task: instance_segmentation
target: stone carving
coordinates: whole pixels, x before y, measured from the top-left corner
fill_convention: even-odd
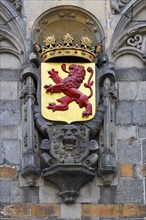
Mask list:
[[[79,194],[79,190],[82,185],[91,179],[95,175],[97,164],[99,147],[97,142],[94,138],[98,132],[102,123],[104,110],[103,106],[99,106],[97,113],[94,119],[88,122],[84,123],[65,124],[53,122],[48,122],[42,118],[39,107],[35,105],[33,109],[34,113],[35,121],[36,125],[45,138],[42,141],[40,145],[41,155],[42,160],[44,164],[43,167],[42,174],[46,179],[50,180],[56,184],[60,190],[60,196],[63,198],[64,202],[74,202],[76,198]],[[74,178],[77,178],[76,184],[71,185],[75,181]]]
[[[129,0],[110,0],[112,11],[113,9],[113,13],[118,14],[120,13],[123,8],[124,6],[125,8],[126,4],[127,4],[131,1]]]
[[[21,174],[26,180],[29,186],[34,186],[36,183],[37,178],[40,176],[40,161],[38,155],[38,153],[36,147],[36,141],[34,123],[33,115],[32,111],[32,107],[34,104],[36,100],[36,89],[34,83],[35,77],[36,79],[35,70],[31,62],[29,62],[24,64],[22,70],[21,74],[22,86],[22,91],[21,96],[23,112],[23,121],[24,125],[23,134],[23,138],[24,146],[22,154],[22,170]]]
[[[67,18],[74,19],[76,16],[75,12],[71,12],[71,13],[68,11],[63,11],[59,13],[59,17],[62,18],[66,18],[69,19]]]
[[[46,19],[45,19],[41,21],[38,25],[36,29],[37,32],[40,32],[42,28],[48,24],[48,20]]]
[[[140,34],[139,34],[135,35],[135,36],[128,39],[127,41],[127,45],[132,47],[136,47],[137,49],[141,49],[142,45],[143,38],[142,37]]]
[[[94,32],[97,32],[98,31],[94,21],[90,20],[91,19],[86,19],[85,22],[86,24],[92,27]]]
[[[18,12],[21,12],[22,6],[22,0],[9,0],[14,6]]]

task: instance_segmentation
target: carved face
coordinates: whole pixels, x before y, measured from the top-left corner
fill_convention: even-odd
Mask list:
[[[53,156],[61,162],[70,162],[68,163],[76,162],[76,163],[81,161],[88,153],[88,147],[87,149],[88,143],[87,145],[88,141],[87,134],[88,134],[87,129],[85,126],[67,125],[63,126],[57,126],[54,128],[54,132],[52,138],[52,144],[51,149]]]

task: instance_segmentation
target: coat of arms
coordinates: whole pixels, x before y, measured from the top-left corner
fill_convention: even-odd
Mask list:
[[[70,123],[76,121],[84,121],[89,120],[93,118],[95,114],[95,105],[96,107],[95,98],[95,63],[81,63],[83,64],[77,63],[42,63],[41,75],[42,79],[41,84],[41,110],[43,117],[49,120],[58,121],[64,121]]]

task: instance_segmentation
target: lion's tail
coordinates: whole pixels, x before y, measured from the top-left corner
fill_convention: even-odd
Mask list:
[[[94,71],[93,70],[91,67],[88,67],[87,70],[90,74],[91,73],[87,83],[84,84],[85,87],[90,89],[90,96],[89,94],[88,99],[92,97],[93,93],[93,89],[92,88],[94,81],[91,81],[91,80],[93,76]]]

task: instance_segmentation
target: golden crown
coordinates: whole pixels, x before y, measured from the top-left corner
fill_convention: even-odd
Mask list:
[[[74,38],[71,34],[67,33],[64,35],[63,42],[64,43],[56,43],[56,39],[54,35],[49,35],[46,37],[45,37],[43,42],[46,44],[44,46],[40,46],[37,42],[34,44],[35,50],[41,58],[43,63],[53,58],[62,57],[78,57],[83,58],[91,62],[94,62],[96,56],[98,56],[102,51],[102,44],[98,44],[95,48],[91,46],[93,42],[92,41],[88,36],[83,36],[80,40],[80,46],[77,44],[73,44],[74,40]]]

